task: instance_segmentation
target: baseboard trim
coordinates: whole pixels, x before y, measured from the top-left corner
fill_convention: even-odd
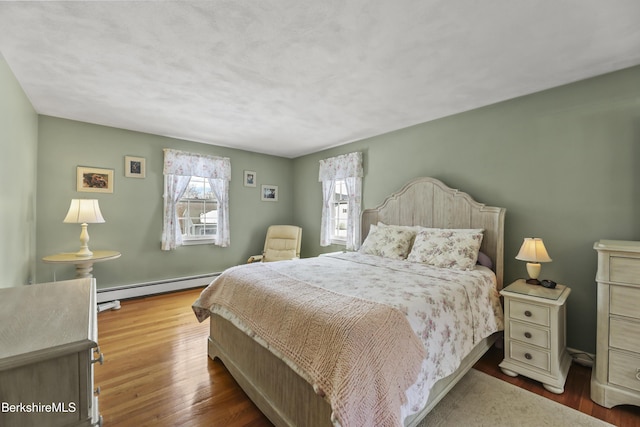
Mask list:
[[[101,289],[97,289],[97,303],[101,303],[110,301],[140,297],[175,291],[189,289],[206,286],[216,277],[220,274],[219,272],[203,275],[177,278],[151,282],[127,285],[117,287]]]
[[[583,351],[567,347],[567,350],[571,357],[573,361],[584,366],[589,367],[593,367],[595,361],[596,355]]]

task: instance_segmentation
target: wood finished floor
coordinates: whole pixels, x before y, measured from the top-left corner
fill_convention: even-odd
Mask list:
[[[104,364],[95,366],[95,384],[101,388],[99,404],[105,427],[118,426],[212,426],[237,427],[241,426],[268,427],[273,426],[245,395],[222,364],[207,357],[208,322],[198,323],[190,308],[202,289],[194,289],[174,293],[124,301],[120,310],[103,312],[98,315],[99,343],[104,356]],[[640,427],[640,408],[625,405],[606,410],[589,399],[590,368],[572,364],[564,394],[558,395],[548,392],[538,382],[522,377],[512,378],[502,374],[498,367],[503,355],[501,349],[493,348],[474,367],[488,374],[617,426]]]

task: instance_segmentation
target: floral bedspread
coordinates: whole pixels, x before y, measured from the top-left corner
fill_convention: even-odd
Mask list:
[[[422,264],[395,260],[352,252],[284,262],[268,263],[269,268],[304,282],[340,293],[393,306],[404,312],[410,324],[423,343],[427,352],[418,380],[407,392],[408,402],[402,409],[402,419],[420,410],[426,404],[430,390],[436,381],[453,373],[459,366],[462,360],[478,342],[497,331],[503,330],[503,314],[494,273],[486,267],[477,266],[474,270],[467,271],[430,267]]]

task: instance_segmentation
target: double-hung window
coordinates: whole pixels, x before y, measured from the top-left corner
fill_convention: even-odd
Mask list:
[[[347,250],[357,250],[360,246],[360,220],[363,170],[362,165],[362,153],[357,152],[326,159],[320,161],[319,180],[322,184],[323,202],[321,224],[321,246],[327,246],[331,244],[344,244]]]
[[[183,195],[179,200],[176,206],[177,214],[182,236],[183,244],[213,243],[217,233],[218,217],[218,202],[207,178],[192,176],[186,189]]]
[[[229,159],[174,150],[164,149],[164,192],[162,246],[162,250],[171,250],[184,244],[211,243],[224,247],[230,245],[229,228],[229,212],[228,195],[231,170]]]

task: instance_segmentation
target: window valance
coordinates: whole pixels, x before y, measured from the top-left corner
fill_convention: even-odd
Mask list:
[[[322,160],[320,160],[319,175],[319,181],[322,182],[332,180],[340,180],[350,178],[363,177],[362,156],[362,152],[354,152],[347,154],[338,156]]]
[[[229,158],[206,155],[170,149],[164,149],[164,175],[193,176],[231,181],[231,167]]]

